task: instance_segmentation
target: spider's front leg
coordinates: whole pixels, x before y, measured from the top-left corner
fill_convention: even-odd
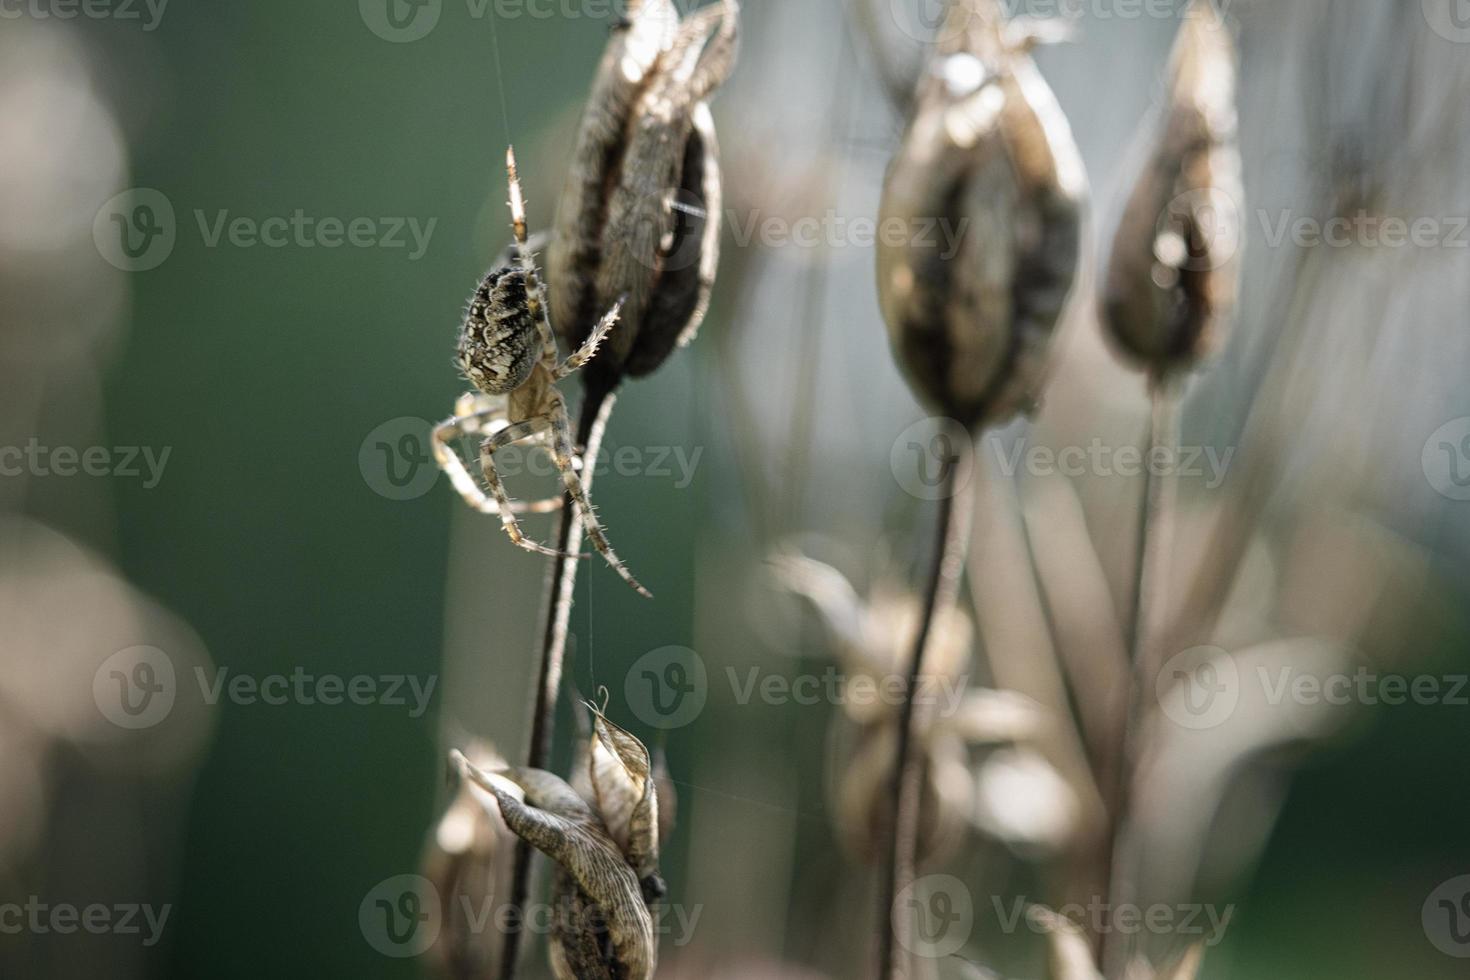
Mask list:
[[[644,597],[652,598],[652,594],[638,582],[613,550],[595,514],[582,479],[573,464],[576,454],[565,404],[559,397],[547,415],[539,417],[537,421],[545,421],[550,427],[554,460],[562,475],[567,494],[572,498],[582,517],[586,532],[597,550],[620,577]],[[584,469],[590,466],[591,462],[584,462]]]
[[[471,475],[453,446],[462,438],[480,434],[495,417],[504,415],[504,407],[496,406],[466,413],[458,406],[459,413],[434,428],[431,440],[431,450],[438,466],[450,479],[452,485],[470,507],[481,513],[496,515],[502,514],[502,504],[484,492]],[[536,514],[553,513],[561,508],[564,499],[560,496],[534,501],[510,501],[510,514]]]
[[[620,298],[598,324],[581,347],[556,368],[554,374],[556,380],[563,379],[583,367],[595,354],[598,348],[619,318],[625,298]]]

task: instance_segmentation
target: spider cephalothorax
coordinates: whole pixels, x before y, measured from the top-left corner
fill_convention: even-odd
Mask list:
[[[457,346],[457,360],[467,379],[487,395],[506,394],[521,386],[529,377],[544,348],[541,335],[529,307],[525,271],[514,266],[491,270],[481,281],[468,306]]]

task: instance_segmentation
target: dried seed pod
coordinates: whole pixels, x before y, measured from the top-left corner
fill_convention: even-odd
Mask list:
[[[1077,275],[1085,175],[1066,120],[1028,52],[1030,42],[1008,27],[996,0],[956,0],[935,56],[919,85],[914,113],[884,184],[878,255],[879,297],[897,359],[923,402],[972,429],[1002,422],[1033,407],[1043,383],[1051,341]]]
[[[558,980],[651,980],[656,963],[657,945],[653,921],[654,907],[665,891],[658,870],[658,799],[648,751],[637,738],[607,721],[593,708],[593,735],[579,758],[574,786],[542,770],[506,768],[491,772],[472,766],[457,752],[453,759],[465,777],[494,795],[499,811],[511,831],[554,860],[551,962]]]
[[[677,347],[691,340],[706,312],[718,262],[721,206],[718,148],[706,99],[726,80],[735,62],[738,9],[734,0],[698,10],[681,22],[670,0],[647,0],[630,4],[627,20],[611,37],[593,85],[568,180],[559,203],[555,235],[547,258],[552,320],[571,350],[580,347],[605,309],[623,299],[620,323],[588,368],[603,379],[650,374]]]
[[[1238,290],[1242,192],[1237,134],[1234,45],[1228,29],[1206,0],[1197,0],[1186,16],[1171,61],[1167,100],[1153,151],[1128,201],[1114,239],[1102,300],[1102,318],[1109,336],[1125,357],[1142,365],[1157,378],[1173,370],[1189,369],[1218,347]]]

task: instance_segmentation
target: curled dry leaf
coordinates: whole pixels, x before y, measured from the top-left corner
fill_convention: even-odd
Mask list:
[[[630,1],[626,19],[613,32],[594,80],[567,181],[560,200],[548,267],[552,320],[573,350],[581,347],[605,310],[622,300],[621,319],[589,368],[602,379],[644,375],[656,369],[673,350],[692,339],[706,312],[716,272],[721,221],[721,189],[715,128],[706,101],[734,69],[739,8],[733,0],[702,9],[681,20],[671,0]]]
[[[594,712],[594,731],[585,755],[584,783],[591,788],[587,798],[558,776],[539,770],[510,767],[492,772],[473,766],[458,752],[452,758],[464,777],[490,793],[510,830],[555,861],[551,963],[560,980],[650,980],[658,954],[652,907],[664,890],[657,871],[658,809],[648,752],[640,741]]]
[[[1185,19],[1171,59],[1167,99],[1156,143],[1126,206],[1114,240],[1104,288],[1102,318],[1112,342],[1126,355],[1158,377],[1172,370],[1191,368],[1218,346],[1237,293],[1243,192],[1237,134],[1234,43],[1226,26],[1206,0],[1196,0]]]
[[[1050,910],[1037,906],[1031,912],[1046,930],[1049,938],[1049,980],[1103,980],[1102,975],[1093,963],[1091,947],[1085,934],[1079,925],[1071,920]],[[1203,960],[1204,946],[1195,943],[1169,968],[1156,970],[1143,960],[1135,960],[1128,965],[1125,980],[1196,980]]]
[[[973,429],[1005,421],[1034,407],[1044,381],[1052,338],[1074,284],[1079,263],[1084,171],[1066,120],[1024,45],[1008,29],[998,0],[958,0],[951,7],[936,56],[920,81],[913,115],[885,180],[881,209],[882,226],[907,229],[902,239],[886,233],[878,251],[879,297],[896,357],[919,396],[932,408]],[[959,244],[942,246],[914,230],[943,222]]]

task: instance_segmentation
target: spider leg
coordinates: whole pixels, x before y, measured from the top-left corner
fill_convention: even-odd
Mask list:
[[[521,186],[513,147],[508,147],[506,161],[513,232],[516,244],[516,253],[526,277],[528,308],[540,334],[544,352],[554,359],[557,346],[547,313],[547,300],[545,290],[533,255],[529,247],[524,195]]]
[[[520,526],[515,510],[496,469],[493,457],[495,451],[514,442],[536,434],[537,430],[552,426],[552,420],[543,415],[509,426],[486,439],[481,448],[480,460],[485,479],[494,497],[503,526],[513,543],[522,549],[553,557],[579,558],[584,556],[567,554],[545,546],[526,537]],[[558,453],[556,462],[559,469],[564,465]]]
[[[555,380],[561,380],[583,367],[595,354],[600,344],[606,337],[619,318],[624,299],[620,299],[602,319],[579,350],[574,353],[559,365],[554,372]]]
[[[573,466],[575,455],[569,421],[564,404],[560,404],[542,418],[550,425],[554,458],[562,474],[565,487],[582,516],[585,529],[594,546],[619,576],[643,596],[652,599],[652,594],[638,582],[613,550],[594,512],[582,479]]]
[[[484,423],[495,415],[503,414],[503,408],[497,407],[451,418],[434,427],[431,448],[437,464],[450,479],[452,486],[472,509],[485,514],[500,515],[500,503],[484,492],[471,475],[452,445],[462,437],[476,435],[483,431]],[[511,512],[517,514],[536,514],[553,513],[561,508],[563,498],[559,496],[531,502],[511,501]]]

